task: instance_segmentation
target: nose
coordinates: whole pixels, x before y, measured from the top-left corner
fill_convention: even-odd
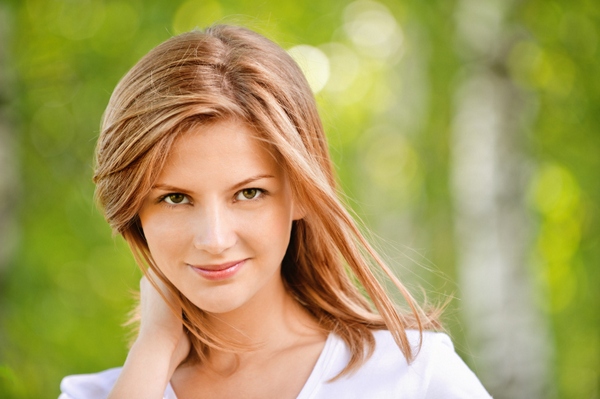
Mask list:
[[[206,252],[213,255],[218,255],[223,253],[228,249],[234,246],[237,241],[237,235],[232,223],[232,219],[228,213],[226,206],[214,204],[206,207],[199,211],[200,215],[194,222],[194,231],[193,244],[195,248]]]

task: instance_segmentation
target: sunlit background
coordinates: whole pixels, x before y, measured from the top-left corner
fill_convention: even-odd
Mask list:
[[[140,274],[122,240],[114,237],[93,203],[92,158],[101,114],[118,79],[149,49],[175,34],[218,21],[245,25],[270,37],[287,49],[303,68],[318,99],[346,201],[374,232],[374,240],[403,280],[422,298],[434,303],[453,298],[444,317],[458,351],[495,398],[600,398],[600,234],[598,206],[600,199],[600,94],[599,63],[600,3],[593,0],[404,0],[314,1],[0,0],[0,398],[57,398],[61,378],[68,374],[93,372],[123,364],[127,338],[122,327]]]

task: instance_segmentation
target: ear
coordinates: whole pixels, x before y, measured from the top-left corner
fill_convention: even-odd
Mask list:
[[[294,220],[298,220],[303,219],[306,215],[306,210],[304,206],[302,206],[297,199],[294,199],[293,202],[292,207],[293,205],[292,214],[292,219]]]

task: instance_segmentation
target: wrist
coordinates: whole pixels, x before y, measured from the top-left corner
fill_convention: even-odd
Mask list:
[[[130,353],[142,353],[146,354],[151,353],[153,360],[162,364],[167,364],[170,374],[186,359],[191,348],[190,343],[185,333],[182,332],[179,337],[174,337],[169,334],[159,330],[153,331],[141,331],[131,348]]]
[[[163,354],[172,354],[177,346],[177,339],[169,335],[159,331],[145,331],[141,330],[138,335],[132,346],[132,350],[135,346],[135,348],[145,352],[146,351],[152,351]]]

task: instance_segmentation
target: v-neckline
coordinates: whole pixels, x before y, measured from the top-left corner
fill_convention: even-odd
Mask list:
[[[308,378],[296,399],[308,399],[321,380],[323,375],[327,372],[331,362],[330,361],[332,357],[330,355],[335,347],[336,338],[333,333],[329,333],[324,346]],[[169,382],[166,388],[163,399],[178,399],[170,382]]]
[[[296,398],[297,399],[309,399],[319,384],[323,379],[323,376],[327,376],[333,360],[334,358],[333,354],[337,346],[336,343],[339,342],[336,335],[332,333],[329,333],[324,346],[309,376],[300,392]]]

